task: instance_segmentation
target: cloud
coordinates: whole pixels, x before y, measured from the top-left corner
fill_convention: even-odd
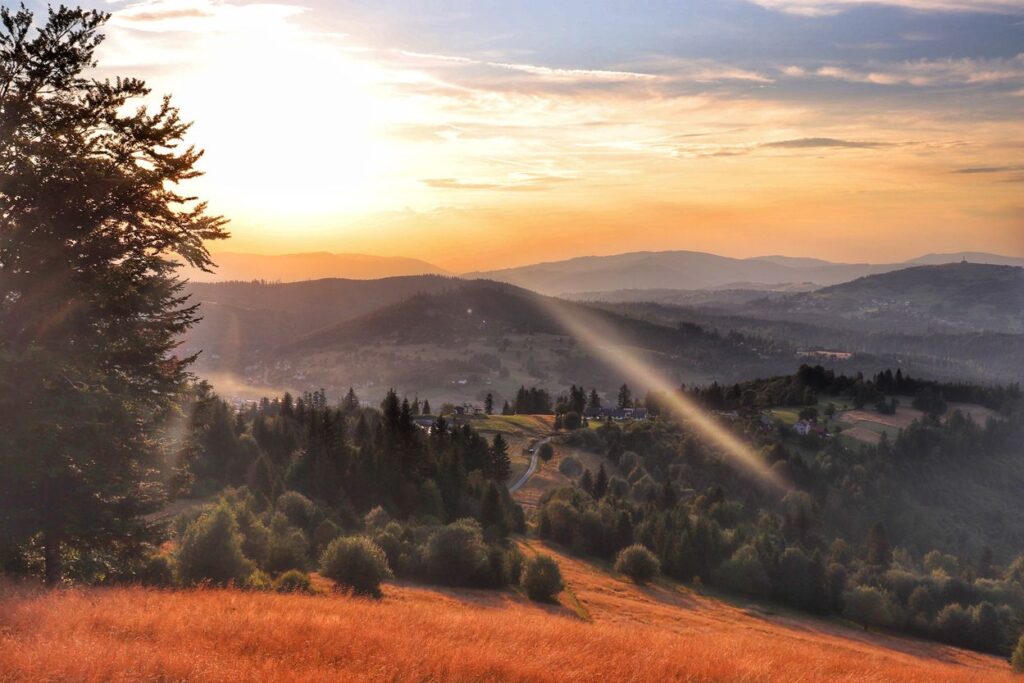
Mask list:
[[[524,73],[543,79],[562,82],[567,81],[649,81],[658,80],[659,76],[646,73],[616,70],[568,68],[558,68],[532,64],[489,61],[457,56],[397,50],[397,53],[403,56],[429,61],[447,62],[455,64],[483,66]]]
[[[924,12],[935,12],[1024,14],[1024,0],[749,0],[763,8],[800,16],[811,17],[831,16],[853,8],[874,5],[883,5]]]
[[[1024,171],[1024,165],[1004,165],[1000,166],[967,167],[954,170],[953,172],[959,174],[988,174],[1009,173],[1020,172]]]
[[[889,63],[868,63],[862,66],[822,66],[816,69],[804,69],[797,67],[785,67],[781,72],[796,78],[815,76],[849,82],[890,86],[905,85],[918,87],[964,85],[983,85],[1020,82],[1024,80],[1024,52],[1012,58],[1004,59],[959,59],[923,60]]]
[[[856,141],[824,137],[809,137],[764,143],[760,147],[775,148],[791,148],[795,149],[814,148],[877,148],[889,146],[888,143],[865,141]]]
[[[572,177],[529,173],[513,173],[500,180],[493,181],[478,179],[446,178],[424,178],[419,181],[429,187],[437,189],[471,190],[528,191],[542,190],[554,185],[572,180]]]

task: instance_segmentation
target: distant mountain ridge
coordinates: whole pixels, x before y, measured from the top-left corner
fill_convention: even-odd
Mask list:
[[[969,261],[1001,265],[1024,266],[1024,259],[983,253],[931,254],[903,263],[878,264],[858,263],[834,263],[812,258],[769,256],[739,259],[692,251],[646,251],[608,256],[591,256],[492,271],[468,273],[463,277],[494,279],[555,296],[628,289],[693,290],[727,288],[751,288],[740,283],[757,283],[761,287],[798,283],[811,283],[821,286],[835,285],[861,277],[903,269],[915,265],[957,262],[965,258]]]
[[[945,333],[993,332],[1015,334],[1024,333],[1024,267],[960,262],[937,265],[921,265],[869,276],[803,293],[789,294],[772,293],[758,298],[750,294],[731,302],[721,296],[705,309],[756,318],[782,320],[857,329],[864,332],[899,332],[920,334],[930,331]]]
[[[341,278],[353,280],[368,280],[402,276],[429,275],[451,275],[441,268],[420,259],[401,257],[390,257],[350,253],[313,252],[271,255],[229,252],[222,252],[211,255],[216,265],[212,274],[193,268],[182,269],[182,276],[194,282],[214,282],[262,280],[274,282],[294,282],[327,278]]]

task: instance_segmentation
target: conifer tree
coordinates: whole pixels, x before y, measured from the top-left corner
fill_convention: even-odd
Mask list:
[[[631,390],[625,382],[620,388],[618,395],[618,408],[621,409],[632,407],[633,403]]]
[[[485,473],[489,478],[502,483],[506,482],[510,475],[511,463],[508,454],[508,447],[506,442],[500,433],[496,433],[489,451],[489,461]]]
[[[21,543],[35,537],[42,544],[47,581],[60,581],[66,554],[112,553],[125,560],[137,555],[151,533],[144,515],[159,506],[161,452],[156,430],[186,387],[191,358],[175,354],[178,337],[197,321],[197,306],[189,304],[175,273],[182,263],[207,270],[213,265],[204,243],[225,237],[222,220],[179,189],[180,183],[196,177],[200,152],[182,143],[188,127],[168,98],[147,110],[132,105],[150,92],[140,79],[94,80],[83,75],[92,67],[106,13],[61,7],[52,10],[37,28],[31,10],[0,8],[0,340],[0,523]]]

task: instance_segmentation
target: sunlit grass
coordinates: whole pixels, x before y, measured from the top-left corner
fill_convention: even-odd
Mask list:
[[[46,592],[0,585],[0,681],[146,681],[150,680],[397,681],[764,681],[768,680],[925,681],[1013,680],[1007,665],[999,659],[915,640],[870,634],[832,622],[791,615],[770,616],[766,610],[721,602],[664,580],[642,589],[603,569],[532,542],[534,549],[556,555],[572,594],[563,593],[561,605],[537,606],[510,592],[442,590],[386,584],[382,601],[346,597],[331,593],[319,596],[285,595],[227,590],[159,591],[136,588],[82,589]]]

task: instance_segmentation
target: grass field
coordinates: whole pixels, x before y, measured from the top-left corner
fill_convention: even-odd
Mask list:
[[[388,584],[381,602],[332,594],[305,596],[239,592],[234,590],[160,591],[137,588],[105,588],[46,591],[0,584],[0,681],[279,681],[727,681],[1016,681],[1002,660],[930,643],[870,633],[835,622],[811,619],[740,602],[725,602],[664,581],[641,589],[601,567],[555,552],[568,586],[555,605],[534,605],[516,593],[441,589]],[[554,552],[533,542],[533,549]]]

